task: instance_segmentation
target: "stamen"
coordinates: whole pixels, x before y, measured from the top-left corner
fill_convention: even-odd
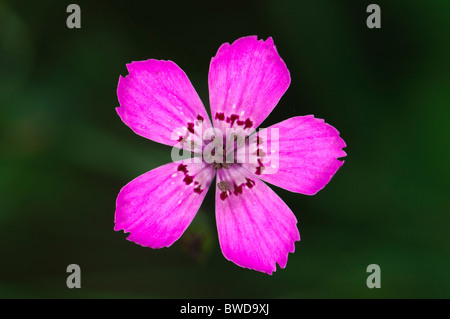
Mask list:
[[[230,124],[230,128],[231,126],[232,128],[235,123],[239,126],[243,126],[244,130],[252,127],[253,126],[253,122],[248,117],[245,121],[243,120],[244,119],[240,120],[240,116],[236,114],[232,114],[228,117],[226,117],[226,122]],[[225,119],[225,114],[223,113],[216,113],[215,115],[215,119],[220,121],[224,121]],[[244,115],[242,111],[241,116]]]
[[[224,114],[225,113],[216,113],[215,118],[216,119],[217,119],[221,121],[223,121],[225,117]]]
[[[264,149],[257,149],[257,156],[263,157],[267,155],[263,150]]]
[[[235,183],[233,183],[233,191],[230,186],[227,182],[223,181],[219,182],[217,185],[220,191],[221,191],[220,196],[221,200],[225,200],[229,196],[233,195],[238,196],[242,194],[245,187],[249,189],[253,188],[255,185],[255,181],[252,180],[248,178],[246,178],[244,182],[239,185]]]
[[[188,131],[192,133],[193,135],[195,131],[194,130],[194,123],[189,122],[188,125]]]
[[[257,169],[256,170],[255,174],[258,175],[262,175],[262,170],[266,169],[265,168],[263,164],[259,158],[258,161],[257,160],[259,166],[255,168]]]
[[[257,136],[256,144],[258,145],[263,143],[263,139],[259,136]]]
[[[223,168],[228,169],[230,168],[230,164],[228,163],[220,163],[214,162],[213,164],[213,168],[218,170],[219,169]]]
[[[196,185],[198,186],[193,189],[195,193],[201,194],[203,191],[198,181],[194,181],[194,176],[189,175],[188,172],[187,165],[183,164],[180,164],[177,169],[177,171],[183,172],[184,174],[183,182],[187,185],[189,185],[193,183],[194,187]]]
[[[228,183],[224,181],[222,181],[217,184],[217,185],[219,189],[223,192],[225,192],[230,189],[230,187]]]

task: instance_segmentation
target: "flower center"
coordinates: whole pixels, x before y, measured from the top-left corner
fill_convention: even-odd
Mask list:
[[[214,169],[218,170],[223,168],[228,169],[229,169],[231,164],[229,163],[219,163],[215,162],[212,164]]]
[[[214,136],[212,137],[212,141],[215,145],[215,147],[211,152],[211,158],[213,161],[212,165],[214,169],[219,170],[223,168],[228,169],[234,164],[239,163],[238,158],[240,152],[245,151],[245,143],[246,139],[244,135],[240,135],[234,132],[230,136],[226,137],[223,137],[223,144],[216,141]]]

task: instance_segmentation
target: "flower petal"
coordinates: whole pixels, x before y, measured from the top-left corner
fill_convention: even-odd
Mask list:
[[[342,149],[346,146],[344,140],[339,136],[339,132],[332,126],[317,118],[312,115],[291,118],[262,130],[258,134],[263,142],[259,144],[260,153],[267,154],[274,159],[268,164],[264,162],[264,157],[256,164],[245,164],[244,166],[263,180],[267,182],[290,191],[309,195],[313,195],[323,188],[331,179],[344,162],[336,159],[347,155]],[[272,129],[278,129],[278,147],[273,140]],[[278,154],[278,164],[275,158]]]
[[[219,239],[222,251],[226,258],[240,266],[271,274],[276,270],[276,262],[282,268],[286,267],[288,253],[295,250],[295,242],[301,239],[296,225],[297,221],[295,216],[286,204],[264,183],[239,165],[234,165],[227,169],[217,170],[216,201],[216,216]]]
[[[239,127],[243,128],[249,133],[259,126],[274,108],[291,83],[289,72],[285,64],[278,54],[271,37],[265,41],[258,40],[256,36],[249,36],[238,39],[231,44],[225,43],[219,49],[216,55],[211,61],[209,73],[209,86],[211,111],[214,127],[224,130],[228,127]]]
[[[214,175],[214,171],[211,166],[200,163],[191,164],[189,159],[184,161],[174,162],[161,166],[138,177],[122,188],[117,198],[115,220],[115,231],[122,230],[130,233],[127,239],[143,246],[154,248],[168,247],[180,237],[191,222],[199,208],[208,190]]]
[[[123,122],[129,126],[135,133],[154,141],[172,146],[178,143],[179,138],[194,132],[201,122],[204,129],[211,127],[210,120],[202,103],[186,74],[173,61],[162,61],[151,59],[150,60],[133,62],[126,66],[130,74],[125,77],[120,76],[117,91],[120,106],[116,109]],[[175,136],[171,136],[175,128],[180,131]]]

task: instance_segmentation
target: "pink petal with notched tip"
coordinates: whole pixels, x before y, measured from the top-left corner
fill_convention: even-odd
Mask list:
[[[184,160],[167,164],[152,170],[136,178],[121,189],[116,201],[115,230],[123,230],[130,233],[127,239],[143,246],[154,248],[168,247],[180,237],[191,222],[198,210],[208,190],[214,175],[214,170],[211,166],[201,163],[189,164],[189,160]]]
[[[269,37],[266,41],[258,40],[256,36],[249,36],[238,39],[231,44],[225,43],[219,49],[215,57],[211,60],[208,80],[209,86],[211,113],[214,126],[223,130],[228,127],[241,128],[248,134],[259,126],[274,108],[291,83],[289,72],[284,62],[280,57],[274,45],[273,40]]]
[[[261,173],[258,177],[267,182],[290,191],[309,195],[313,195],[323,188],[331,179],[339,168],[343,165],[344,161],[338,160],[338,158],[347,156],[343,149],[346,145],[343,139],[339,136],[339,132],[332,126],[324,122],[324,120],[316,118],[312,115],[291,118],[262,130],[258,134],[267,138],[267,148],[271,149],[271,129],[278,129],[279,139],[278,150],[279,164],[275,169],[270,168],[271,162],[267,163],[267,168],[258,168],[259,164],[245,164],[244,166],[250,171],[254,173]],[[264,153],[270,154],[270,151],[261,146],[263,142],[260,146]],[[277,171],[272,174],[263,174],[271,171]]]
[[[154,141],[172,146],[178,143],[177,139],[193,132],[201,121],[204,129],[211,127],[210,120],[202,103],[191,83],[186,75],[173,61],[151,60],[132,62],[126,66],[130,74],[125,77],[120,77],[117,91],[120,107],[116,109],[123,122],[129,126],[135,133]],[[176,129],[180,130],[172,140],[172,133]],[[201,132],[194,132],[201,137]]]
[[[295,250],[295,241],[300,241],[296,218],[287,205],[263,182],[239,165],[233,165],[228,169],[217,170],[217,183],[224,181],[230,186],[230,190],[226,191],[221,190],[216,185],[216,219],[220,245],[223,253],[226,258],[240,266],[271,274],[276,270],[276,262],[282,268],[286,267],[288,253]]]

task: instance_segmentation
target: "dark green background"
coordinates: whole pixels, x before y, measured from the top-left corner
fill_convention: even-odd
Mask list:
[[[382,9],[382,29],[366,28],[368,1],[179,1],[73,1],[81,6],[81,29],[67,29],[66,24],[68,1],[0,1],[0,297],[33,298],[37,297],[230,298],[450,298],[449,169],[449,110],[450,86],[449,67],[450,1],[376,1]],[[289,257],[288,266],[271,276],[238,267],[222,257],[215,227],[213,190],[209,193],[194,221],[182,238],[171,247],[159,250],[144,248],[126,240],[124,232],[113,232],[115,200],[120,188],[138,175],[170,161],[170,148],[147,140],[133,133],[116,114],[117,100],[116,91],[119,75],[127,75],[125,63],[152,58],[173,60],[187,73],[204,103],[208,106],[207,78],[210,59],[222,44],[253,33],[264,39],[271,35],[291,73],[292,84],[263,127],[294,116],[314,114],[336,127],[348,145],[346,162],[325,189],[311,197],[274,188],[297,215],[302,240]],[[81,289],[66,288],[66,267],[73,263],[81,265]],[[373,262],[381,266],[381,289],[368,289],[366,267]]]

